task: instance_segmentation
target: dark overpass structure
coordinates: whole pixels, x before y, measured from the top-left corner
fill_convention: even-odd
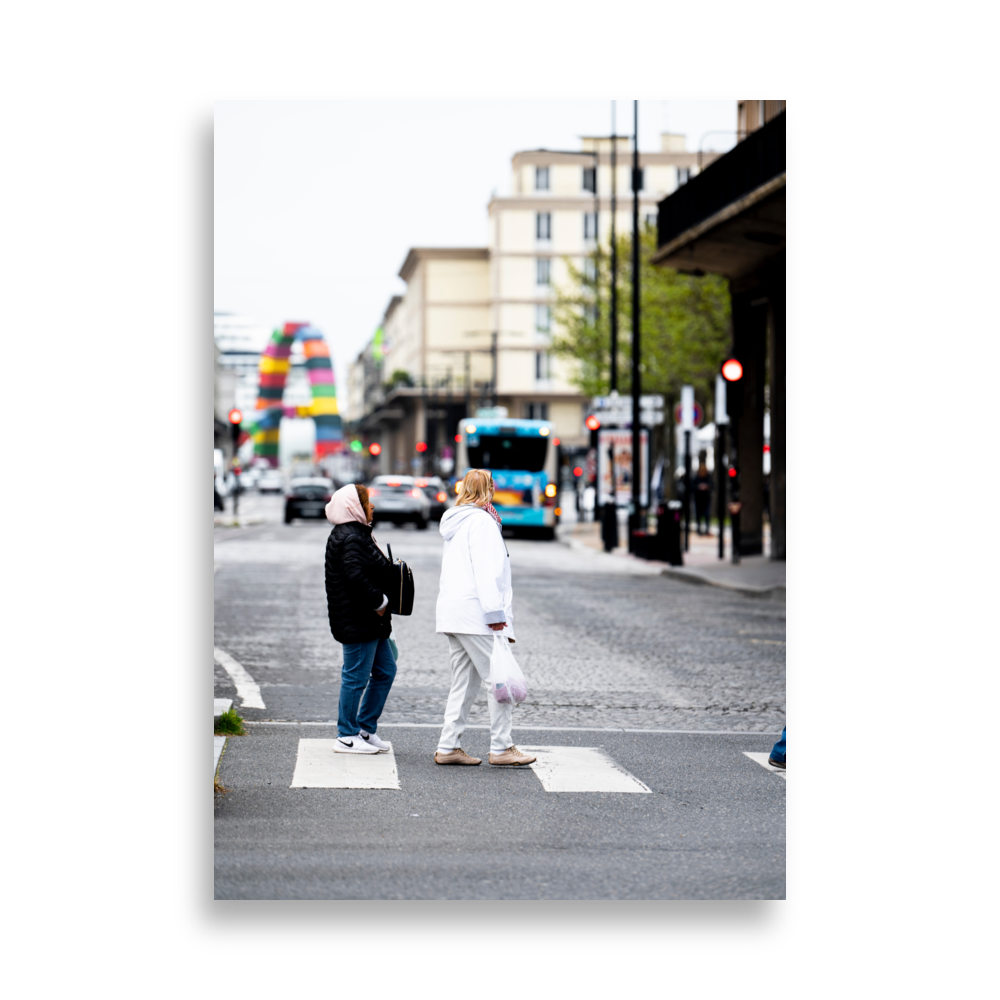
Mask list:
[[[764,493],[763,471],[764,411],[769,408],[771,465],[769,497],[772,559],[785,559],[785,481],[786,465],[785,402],[785,168],[786,115],[783,110],[659,204],[657,250],[652,262],[696,275],[714,273],[727,277],[731,293],[733,334],[732,354],[744,365],[744,407],[735,442],[741,485],[740,535],[743,555],[762,554]]]

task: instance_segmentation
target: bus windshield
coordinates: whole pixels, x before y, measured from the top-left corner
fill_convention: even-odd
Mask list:
[[[541,472],[544,468],[548,441],[545,437],[505,436],[480,434],[476,446],[469,442],[468,447],[469,462],[472,467],[532,472]]]

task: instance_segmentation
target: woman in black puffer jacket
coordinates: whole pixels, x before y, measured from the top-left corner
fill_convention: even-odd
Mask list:
[[[343,664],[339,704],[337,752],[371,754],[389,750],[391,746],[376,735],[377,724],[396,673],[396,663],[389,643],[391,616],[384,590],[390,563],[374,543],[370,524],[374,510],[364,486],[351,484],[337,490],[326,508],[327,517],[334,525],[327,542],[325,568],[329,621],[334,638],[343,645]]]

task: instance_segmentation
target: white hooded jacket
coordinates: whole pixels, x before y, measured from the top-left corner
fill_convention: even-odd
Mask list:
[[[439,529],[444,541],[439,593],[436,610],[436,629],[437,633],[494,634],[487,624],[506,622],[506,628],[500,633],[513,639],[511,570],[509,558],[498,524],[487,511],[472,504],[450,508],[442,517]]]

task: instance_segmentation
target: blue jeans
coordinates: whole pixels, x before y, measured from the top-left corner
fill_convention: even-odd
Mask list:
[[[339,703],[338,736],[356,736],[361,728],[370,733],[375,733],[378,719],[382,712],[396,673],[396,663],[387,639],[378,639],[365,642],[343,644],[343,663]]]
[[[786,761],[786,727],[783,728],[781,739],[775,743],[770,753],[769,757],[782,763]]]

